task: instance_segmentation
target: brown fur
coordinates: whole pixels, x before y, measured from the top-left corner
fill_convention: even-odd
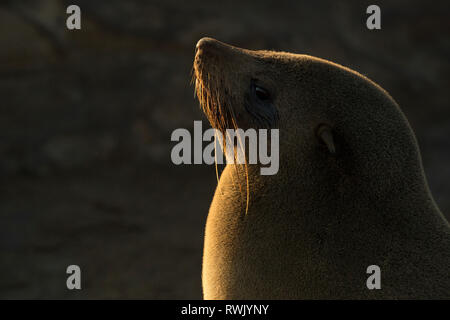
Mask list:
[[[212,39],[205,39],[198,50],[194,65],[200,101],[212,125],[221,129],[234,126],[251,127],[259,125],[242,108],[245,91],[251,79],[256,78],[272,92],[279,117],[277,126],[280,130],[280,171],[274,176],[261,176],[257,165],[248,166],[248,180],[250,195],[247,213],[241,186],[246,184],[245,166],[228,164],[221,176],[209,213],[206,228],[203,267],[203,287],[205,299],[256,299],[415,298],[450,298],[450,227],[434,202],[427,185],[416,140],[406,119],[393,99],[381,87],[354,71],[328,61],[304,55],[279,52],[245,50],[229,46]],[[324,123],[332,127],[336,153],[331,155],[315,134],[315,129]],[[366,267],[374,264],[381,267],[381,290],[369,290],[366,286]]]

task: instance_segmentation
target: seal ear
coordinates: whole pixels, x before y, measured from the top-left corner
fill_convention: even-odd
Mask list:
[[[316,134],[319,140],[327,146],[328,150],[331,154],[335,154],[336,150],[335,146],[332,132],[331,127],[325,124],[320,124],[322,125],[319,125],[316,131]]]

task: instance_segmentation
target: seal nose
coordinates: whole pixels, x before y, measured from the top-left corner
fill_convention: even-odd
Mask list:
[[[213,53],[218,53],[219,51],[223,51],[230,47],[230,46],[227,45],[215,39],[207,37],[204,37],[199,40],[196,45],[196,53],[202,51],[200,52],[212,54]]]
[[[203,50],[209,47],[213,47],[215,44],[215,42],[219,42],[213,38],[205,37],[199,40],[196,45],[196,49],[197,51],[201,49]]]

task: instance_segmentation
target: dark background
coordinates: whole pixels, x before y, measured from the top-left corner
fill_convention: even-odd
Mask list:
[[[446,216],[450,218],[450,105],[450,30],[448,1],[376,1],[382,11],[382,31],[370,31],[365,28],[366,8],[373,2],[309,1],[260,1],[249,3],[238,1],[110,1],[15,0],[0,2],[0,292],[0,298],[201,298],[201,261],[204,223],[216,183],[214,166],[201,165],[177,167],[170,162],[170,134],[176,127],[192,128],[194,120],[204,119],[200,112],[190,84],[195,43],[203,36],[210,36],[231,44],[252,49],[274,49],[319,56],[353,68],[380,84],[397,100],[414,128],[421,148],[426,173],[435,199]],[[66,6],[77,3],[82,9],[82,31],[68,31],[65,26]],[[76,264],[82,268],[82,291],[66,290],[66,266]]]

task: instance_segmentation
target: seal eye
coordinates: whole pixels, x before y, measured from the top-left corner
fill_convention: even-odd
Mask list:
[[[265,101],[263,100],[268,100],[270,98],[270,94],[269,94],[268,90],[265,89],[259,86],[255,85],[254,88],[256,95],[259,99]]]
[[[255,122],[256,126],[260,128],[270,128],[276,125],[278,118],[278,113],[273,101],[274,97],[268,90],[255,83],[257,80],[252,80],[248,92],[245,93],[245,103],[244,103],[246,111],[250,114]]]

